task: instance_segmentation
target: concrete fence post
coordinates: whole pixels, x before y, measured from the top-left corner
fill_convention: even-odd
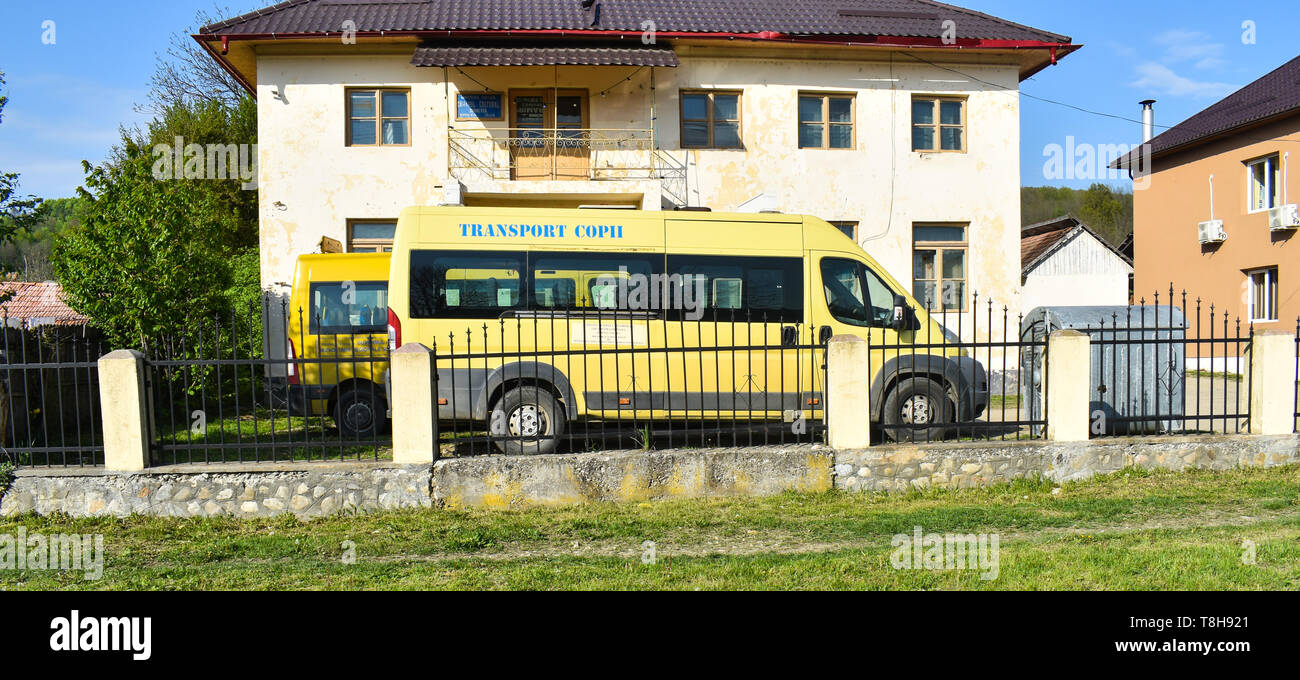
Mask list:
[[[146,469],[150,462],[150,424],[145,374],[145,359],[142,353],[132,350],[118,350],[108,354],[98,360],[98,374],[105,454],[105,467],[106,471],[137,472]]]
[[[865,449],[870,447],[869,344],[858,336],[843,335],[832,338],[827,347],[827,372],[826,419],[828,430],[828,443],[831,448],[841,450]]]
[[[431,464],[438,458],[438,436],[436,412],[436,374],[432,351],[421,343],[405,344],[391,354],[390,367],[393,447],[394,463],[408,465]]]
[[[1296,393],[1295,335],[1279,330],[1255,331],[1249,353],[1250,421],[1250,434],[1269,435],[1290,434],[1295,430],[1294,420]]]
[[[1045,383],[1047,427],[1047,440],[1061,442],[1076,442],[1087,441],[1090,437],[1091,339],[1087,334],[1073,330],[1063,330],[1050,333],[1047,347]]]

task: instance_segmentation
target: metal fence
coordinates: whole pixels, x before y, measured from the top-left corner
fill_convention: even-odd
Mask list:
[[[98,360],[108,349],[88,327],[51,326],[35,329],[12,328],[6,315],[3,320],[3,355],[0,360],[0,461],[28,467],[95,467],[104,464],[104,443],[98,384]]]
[[[1296,324],[1296,352],[1295,395],[1294,418],[1294,428],[1296,432],[1300,432],[1300,317],[1298,317]]]
[[[1037,326],[1022,331],[1024,315],[1011,316],[1008,307],[974,293],[966,306],[962,298],[954,295],[942,309],[928,309],[927,314],[934,323],[919,326],[914,332],[895,334],[896,342],[871,345],[870,360],[872,418],[885,437],[874,437],[873,442],[964,440],[1024,440],[1044,437],[1047,422],[1045,399],[1033,397],[1035,387],[1041,388],[1047,342],[1046,330]],[[1039,361],[1038,372],[1026,390],[1024,364],[1032,365],[1036,356]]]
[[[153,464],[294,462],[391,459],[391,435],[386,431],[387,401],[383,380],[389,361],[386,333],[320,333],[321,321],[307,319],[305,310],[290,310],[286,302],[264,296],[261,307],[191,324],[184,335],[170,336],[153,343],[146,355],[155,442]],[[286,334],[263,333],[267,328],[289,328]]]
[[[781,324],[765,315],[717,312],[695,321],[672,321],[654,314],[583,309],[523,314],[449,334],[434,346],[442,457],[495,453],[520,454],[618,449],[743,446],[806,443],[824,440],[825,345],[806,324]]]
[[[1186,292],[1176,299],[1172,287],[1163,305],[1160,293],[1153,294],[1150,305],[1144,297],[1137,306],[1129,306],[1123,315],[1114,313],[1086,329],[1091,336],[1094,358],[1092,388],[1092,431],[1094,436],[1217,433],[1239,433],[1249,431],[1250,409],[1250,375],[1244,364],[1253,336],[1253,326],[1247,324],[1243,331],[1241,320],[1198,299],[1189,310]]]

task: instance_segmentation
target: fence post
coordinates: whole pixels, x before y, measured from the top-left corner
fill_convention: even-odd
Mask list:
[[[393,447],[394,463],[408,465],[431,464],[438,458],[438,437],[436,411],[435,367],[431,350],[421,343],[404,344],[391,354],[391,376]]]
[[[98,360],[99,388],[105,452],[105,467],[106,471],[135,472],[145,470],[150,464],[150,421],[147,404],[144,355],[134,350],[118,350],[108,354]]]
[[[1076,442],[1087,441],[1090,437],[1090,398],[1091,364],[1090,335],[1074,330],[1061,330],[1049,334],[1046,359],[1045,390],[1047,402],[1047,437],[1049,441],[1066,442]]]
[[[826,418],[828,432],[828,444],[832,449],[847,450],[870,448],[869,344],[859,336],[844,335],[831,338],[827,348],[828,369],[827,374]]]
[[[1250,388],[1250,433],[1260,435],[1272,435],[1289,434],[1294,431],[1295,379],[1295,335],[1279,330],[1261,330],[1255,332],[1249,354]]]

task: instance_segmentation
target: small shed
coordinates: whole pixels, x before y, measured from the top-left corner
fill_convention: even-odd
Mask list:
[[[1022,228],[1022,278],[1023,294],[1021,308],[1028,310],[1039,307],[1128,305],[1130,301],[1130,282],[1133,271],[1132,261],[1081,221],[1069,215]]]

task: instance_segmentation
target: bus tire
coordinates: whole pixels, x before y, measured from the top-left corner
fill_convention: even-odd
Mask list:
[[[382,388],[375,386],[370,387],[356,386],[343,391],[334,403],[333,413],[335,422],[343,439],[372,439],[383,433],[388,426],[387,415],[387,405]]]
[[[521,386],[509,390],[496,403],[490,415],[489,431],[493,437],[506,437],[493,442],[504,455],[515,456],[548,455],[555,452],[558,447],[559,439],[565,432],[566,422],[563,408],[549,391],[534,386]],[[538,440],[538,436],[550,438]]]
[[[883,409],[883,430],[888,438],[896,442],[941,441],[951,432],[954,416],[952,404],[942,386],[929,378],[903,377],[897,384],[886,399]]]

